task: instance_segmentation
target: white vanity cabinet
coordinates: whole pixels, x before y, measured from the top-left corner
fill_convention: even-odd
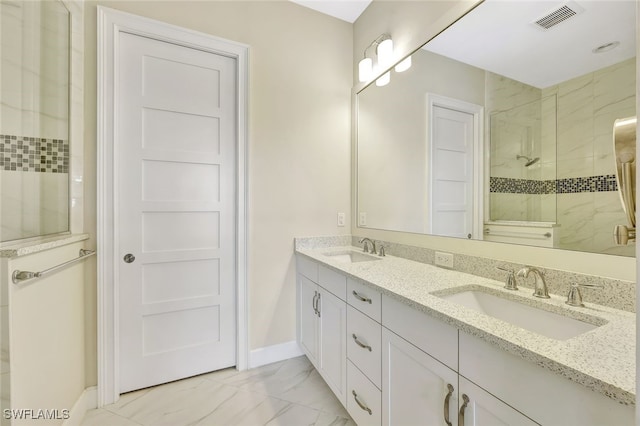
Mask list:
[[[458,419],[461,426],[534,426],[538,424],[508,405],[498,399],[483,389],[461,376],[459,376],[459,387],[458,392],[460,400],[459,403]]]
[[[383,407],[383,425],[424,424],[460,426],[535,425],[533,421],[458,374],[458,360],[460,351],[458,344],[458,330],[394,299],[383,296],[382,310],[383,330],[382,384]]]
[[[536,425],[589,426],[621,426],[634,424],[634,406],[623,405],[603,395],[465,332],[437,318],[411,306],[413,302],[390,296],[302,256],[298,256],[298,340],[303,350],[358,425],[387,426],[420,424],[456,426]]]
[[[382,426],[427,424],[428,425],[457,425],[457,400],[458,374],[429,355],[387,329],[383,328],[382,389],[383,402],[382,407]]]
[[[341,402],[345,405],[346,389],[346,303],[345,299],[346,291],[346,278],[325,267],[306,259],[299,257],[297,261],[298,271],[297,277],[298,289],[298,341],[302,349],[331,389]]]

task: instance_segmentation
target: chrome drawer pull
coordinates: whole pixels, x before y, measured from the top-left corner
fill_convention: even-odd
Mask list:
[[[372,412],[370,408],[369,408],[359,400],[357,393],[356,394],[355,390],[352,390],[352,393],[356,402],[362,410],[367,411],[371,416],[372,414]]]
[[[317,302],[318,292],[316,291],[313,292],[315,293],[314,295],[312,303],[312,306],[316,315],[318,314],[317,306]]]
[[[462,406],[460,408],[458,422],[458,426],[464,426],[464,417],[466,408],[469,402],[469,399],[467,395],[463,394],[462,396],[463,402]]]
[[[448,393],[447,394],[444,400],[444,419],[447,426],[452,426],[452,424],[449,418],[449,409],[450,399],[454,391],[454,387],[450,384],[447,384]]]
[[[372,300],[370,298],[364,297],[359,294],[354,290],[352,293],[357,299],[364,302],[369,302],[367,303],[372,304]]]
[[[368,349],[371,353],[372,349],[371,346],[364,344],[358,340],[357,336],[354,334],[352,334],[352,336],[354,340],[357,345],[364,349]]]

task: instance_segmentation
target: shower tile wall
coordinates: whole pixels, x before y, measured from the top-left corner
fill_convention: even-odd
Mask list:
[[[615,120],[636,115],[635,84],[636,67],[634,58],[545,89],[544,94],[556,93],[558,98],[558,136],[557,161],[558,179],[598,176],[608,176],[610,181],[615,172],[612,129]],[[582,250],[586,247],[599,253],[634,255],[634,246],[616,246],[613,241],[613,227],[618,224],[627,224],[616,189],[610,187],[600,191],[561,193],[557,194],[558,221],[561,225],[560,243],[563,248]]]
[[[491,142],[491,176],[517,180],[511,183],[526,181],[535,186],[540,182],[555,180],[556,102],[554,95],[542,98],[542,90],[491,72],[486,72],[486,109],[490,118],[487,137]],[[556,209],[555,196],[544,191],[492,191],[490,195],[490,220],[534,221],[539,222],[556,222]],[[525,168],[526,159],[517,160],[517,155],[525,155],[531,158],[541,158],[534,164]],[[498,125],[499,132],[492,131],[492,125]]]
[[[635,58],[623,62],[542,90],[487,72],[487,109],[490,115],[497,111],[506,111],[527,104],[536,98],[546,100],[542,102],[540,166],[535,165],[537,172],[527,171],[527,175],[516,176],[505,167],[491,168],[492,176],[549,181],[555,180],[555,193],[515,193],[501,190],[491,193],[491,219],[538,220],[560,223],[560,248],[611,254],[634,255],[634,246],[616,246],[612,237],[614,225],[626,223],[614,180],[615,168],[612,133],[614,119],[635,116]],[[504,156],[514,170],[522,170],[525,160],[515,161],[515,151]],[[550,110],[557,107],[557,144],[556,139],[556,127]],[[492,140],[492,156],[497,155],[493,150]],[[540,203],[531,202],[536,198]]]
[[[69,69],[69,51],[59,48],[68,44],[69,32],[68,15],[59,2],[1,2],[0,7],[0,56],[2,72],[0,76],[0,235],[0,242],[68,231],[69,149],[68,127],[69,105],[69,87],[67,83],[61,84],[61,77],[67,77]]]

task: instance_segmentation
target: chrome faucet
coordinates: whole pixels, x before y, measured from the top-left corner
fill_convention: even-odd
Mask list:
[[[364,243],[363,249],[365,253],[369,253],[369,242],[371,245],[372,249],[371,253],[373,254],[377,254],[375,242],[370,239],[366,237],[359,240],[359,243]]]
[[[519,271],[518,270],[517,276],[520,277],[528,278],[530,273],[534,273],[535,277],[535,288],[533,296],[541,298],[550,298],[548,292],[548,288],[546,282],[544,278],[544,272],[543,272],[536,268],[531,266],[526,266]]]

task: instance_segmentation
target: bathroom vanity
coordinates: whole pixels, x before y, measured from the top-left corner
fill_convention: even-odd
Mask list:
[[[597,305],[570,307],[564,303],[565,298],[553,295],[547,300],[533,298],[531,289],[505,290],[502,282],[392,256],[381,257],[363,253],[359,247],[326,247],[322,248],[297,248],[298,339],[300,346],[358,425],[446,424],[451,425],[631,425],[634,421],[635,399],[635,316],[631,313]],[[482,307],[490,314],[478,312]]]

